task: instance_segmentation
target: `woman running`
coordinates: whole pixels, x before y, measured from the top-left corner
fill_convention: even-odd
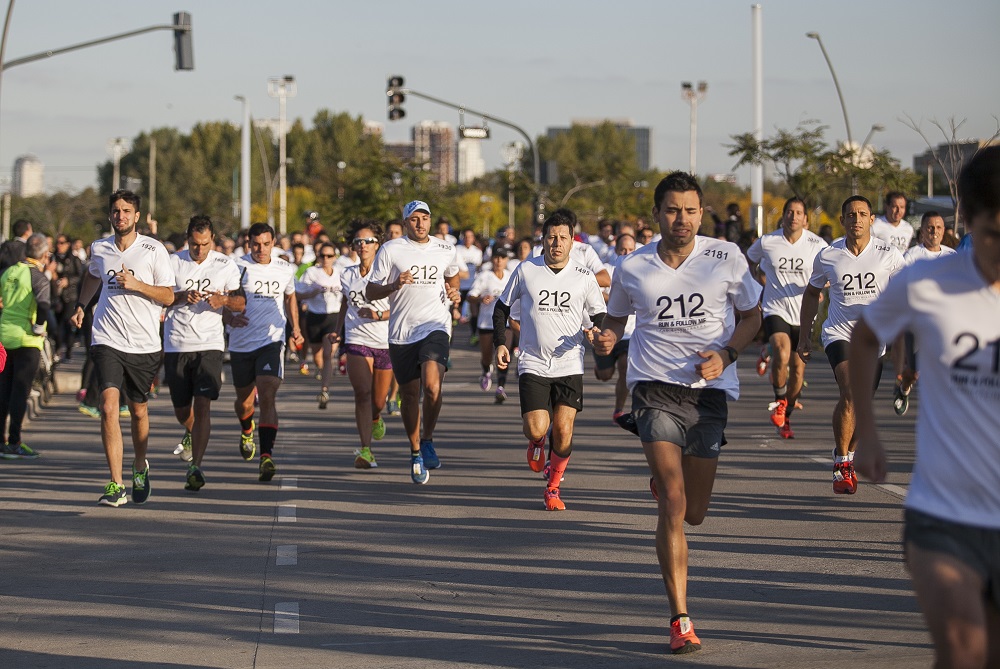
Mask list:
[[[341,273],[334,265],[337,254],[336,249],[331,243],[324,243],[319,249],[315,264],[306,270],[299,283],[297,292],[307,310],[306,319],[306,337],[313,354],[315,364],[320,371],[321,391],[318,397],[318,407],[326,410],[329,399],[329,387],[331,383],[335,361],[337,357],[338,343],[327,336],[338,331],[339,317],[342,309],[341,280]]]

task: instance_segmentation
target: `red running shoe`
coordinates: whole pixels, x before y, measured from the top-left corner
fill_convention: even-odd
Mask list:
[[[541,473],[545,466],[545,436],[538,442],[529,441],[526,454],[528,464],[532,471]]]
[[[833,474],[833,490],[835,494],[855,494],[857,489],[857,478],[852,463],[848,462],[843,462],[834,465]]]
[[[690,618],[686,616],[682,616],[670,624],[670,646],[672,654],[684,654],[694,652],[701,649],[700,639],[696,635]]]
[[[759,376],[764,376],[767,372],[768,367],[771,357],[769,354],[769,345],[764,345],[761,350],[756,366],[756,370]]]
[[[778,428],[778,433],[781,438],[786,439],[794,439],[794,433],[791,428],[789,419],[786,417],[784,425]]]
[[[781,428],[786,423],[786,414],[788,403],[786,398],[780,398],[769,404],[768,408],[770,412],[770,418],[775,427]]]
[[[565,505],[560,498],[560,492],[558,488],[547,488],[543,496],[546,510],[551,511],[562,511],[566,509]]]

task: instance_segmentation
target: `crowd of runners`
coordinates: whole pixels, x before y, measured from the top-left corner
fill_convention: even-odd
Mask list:
[[[206,485],[204,462],[210,439],[256,463],[260,482],[268,482],[279,472],[277,397],[290,359],[303,375],[317,374],[319,411],[327,408],[336,367],[341,367],[353,389],[357,469],[378,467],[372,443],[386,436],[385,415],[398,411],[410,450],[410,481],[425,485],[443,460],[434,440],[451,347],[464,323],[481,354],[480,387],[497,405],[507,400],[515,370],[527,466],[545,479],[540,502],[550,512],[568,508],[561,488],[572,453],[575,418],[584,405],[584,377],[589,366],[600,382],[616,379],[611,419],[641,442],[657,504],[656,552],[670,605],[670,651],[683,654],[701,648],[687,605],[688,555],[684,524],[699,525],[708,513],[720,455],[725,447],[729,403],[740,397],[736,360],[764,332],[757,372],[771,383],[774,399],[760,414],[784,440],[796,438],[791,424],[814,352],[814,322],[823,307],[819,340],[839,390],[830,437],[833,494],[855,494],[859,474],[881,482],[887,470],[871,407],[884,359],[894,365],[893,409],[905,415],[918,373],[925,388],[916,424],[917,454],[905,518],[906,558],[943,667],[1000,664],[1000,369],[1000,149],[985,149],[967,165],[959,184],[961,213],[971,231],[966,252],[943,247],[944,217],[933,211],[922,216],[918,232],[905,220],[906,195],[888,193],[882,218],[865,196],[851,195],[840,208],[844,236],[830,242],[810,231],[805,202],[789,198],[777,229],[743,247],[725,238],[699,235],[705,210],[698,180],[680,171],[667,176],[655,187],[650,225],[603,225],[589,241],[582,241],[574,212],[559,208],[528,238],[518,241],[508,227],[482,248],[469,229],[450,239],[425,201],[406,204],[400,221],[353,220],[341,245],[324,235],[315,214],[308,216],[305,237],[281,245],[269,224],[253,224],[238,245],[223,245],[210,218],[193,216],[178,251],[139,231],[141,199],[127,190],[109,197],[111,236],[94,242],[68,323],[80,329],[90,319],[89,361],[95,378],[93,398],[110,475],[98,502],[115,508],[129,501],[145,504],[151,493],[147,402],[162,370],[182,437],[175,453],[189,463],[183,487],[196,492]],[[0,380],[0,405],[19,402],[24,386],[20,349],[36,347],[50,299],[23,287],[44,257],[44,244],[30,236],[16,286],[3,275],[0,335],[9,356]],[[221,393],[226,359],[235,395],[231,430],[212,426],[212,403]],[[4,424],[4,458],[38,457],[21,439],[21,417],[11,410],[9,430]],[[125,450],[120,417],[128,413],[132,445],[131,476],[124,478]]]

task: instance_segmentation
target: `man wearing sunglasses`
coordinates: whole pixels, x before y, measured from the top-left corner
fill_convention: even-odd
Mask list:
[[[428,470],[442,466],[433,445],[433,432],[442,406],[441,387],[448,361],[452,323],[451,309],[461,300],[459,289],[461,267],[455,245],[430,236],[431,215],[428,203],[417,200],[406,204],[403,213],[406,236],[386,242],[377,253],[366,290],[367,300],[372,301],[388,297],[390,305],[389,332],[389,353],[395,375],[400,385],[403,424],[411,444],[411,480],[417,484],[425,484],[429,478]],[[421,428],[421,389],[423,393],[423,424]]]

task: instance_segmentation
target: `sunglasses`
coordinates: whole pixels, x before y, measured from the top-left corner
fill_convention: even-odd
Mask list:
[[[353,245],[357,246],[361,245],[376,244],[378,243],[378,239],[374,237],[367,238],[357,238],[352,241]]]

